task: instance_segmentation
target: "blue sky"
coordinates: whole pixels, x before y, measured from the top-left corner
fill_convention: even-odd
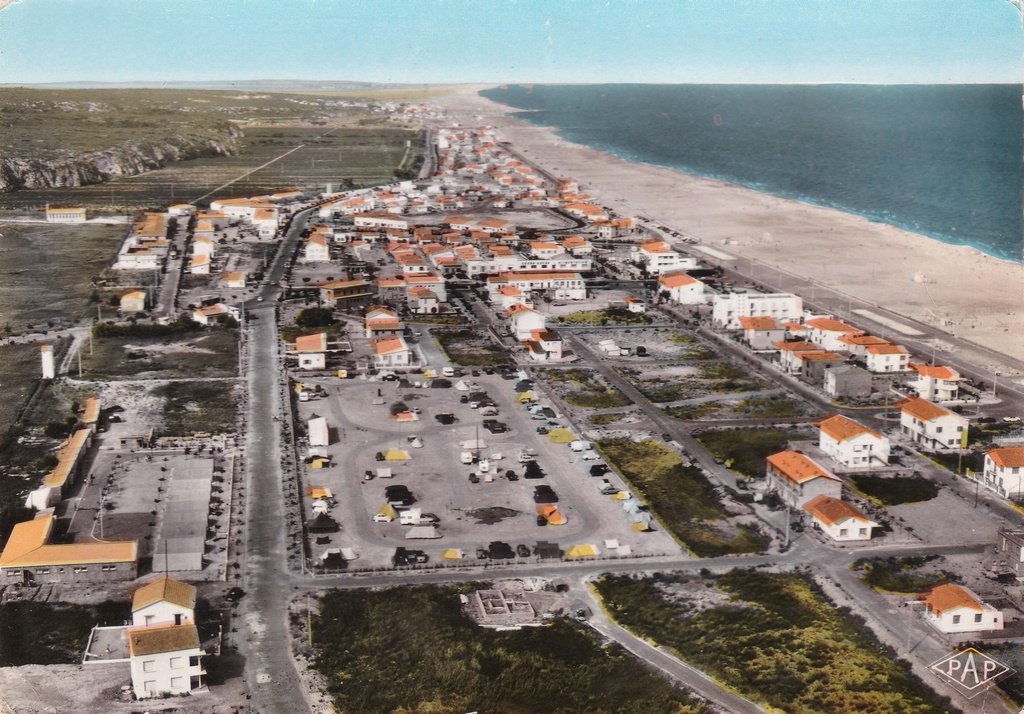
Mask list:
[[[1019,13],[1007,0],[340,0],[16,0],[0,12],[0,83],[261,79],[315,79],[410,83],[573,82],[863,82],[868,83],[1021,82],[1022,32]]]

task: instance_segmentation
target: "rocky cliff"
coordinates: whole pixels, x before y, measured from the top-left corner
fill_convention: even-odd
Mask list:
[[[99,183],[121,176],[129,176],[160,168],[171,162],[196,158],[233,155],[238,152],[242,131],[234,124],[224,123],[218,132],[206,136],[184,135],[171,135],[161,140],[135,144],[128,141],[104,150],[87,152],[66,158],[45,160],[0,156],[0,192],[55,187],[73,187]]]

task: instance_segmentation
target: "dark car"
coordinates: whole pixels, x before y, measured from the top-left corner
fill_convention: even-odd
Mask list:
[[[494,422],[489,424],[487,423],[484,424],[484,428],[491,432],[493,434],[505,433],[509,430],[507,425],[501,422]]]
[[[610,472],[610,468],[605,464],[600,463],[591,465],[589,471],[590,476],[595,477],[599,477],[604,475]]]
[[[498,541],[494,541],[489,544],[487,551],[489,558],[497,560],[506,559],[511,559],[515,557],[515,552],[513,548],[510,544]]]
[[[449,425],[455,423],[457,419],[454,414],[448,413],[444,413],[435,415],[435,419],[440,423],[444,425]]]
[[[394,566],[404,566],[417,563],[426,563],[429,558],[425,552],[417,550],[412,550],[401,547],[397,547],[392,558],[392,562]]]
[[[544,471],[535,460],[530,460],[525,463],[524,468],[524,478],[529,479],[539,479],[544,477]]]
[[[462,394],[460,398],[460,403],[466,404],[470,401],[469,396],[465,394]]]
[[[487,549],[479,548],[476,552],[477,558],[483,560],[489,557]]]
[[[519,477],[517,473],[513,470],[507,470],[505,473],[505,477],[508,481],[513,482],[518,481]]]
[[[383,381],[396,381],[400,378],[398,376],[392,373],[389,373],[380,378]]]
[[[531,556],[531,551],[529,547],[523,544],[516,545],[516,552],[518,556],[522,558],[526,558]]]
[[[558,496],[550,486],[546,485],[539,485],[534,488],[534,502],[540,504],[550,504],[558,502]]]

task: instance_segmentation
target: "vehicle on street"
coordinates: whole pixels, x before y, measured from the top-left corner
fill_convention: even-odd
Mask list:
[[[530,557],[531,553],[530,548],[524,544],[520,544],[516,546],[516,552],[519,557],[523,558]]]

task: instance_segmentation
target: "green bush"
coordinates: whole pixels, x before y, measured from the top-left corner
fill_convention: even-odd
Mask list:
[[[883,506],[890,506],[927,501],[938,495],[939,485],[921,476],[895,477],[886,477],[866,475],[854,475],[849,478],[857,489],[871,500]]]

